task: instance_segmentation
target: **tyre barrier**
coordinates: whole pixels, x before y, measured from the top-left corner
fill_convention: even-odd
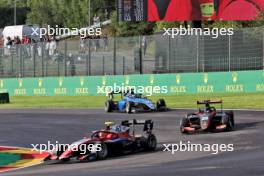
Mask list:
[[[10,93],[0,93],[0,104],[5,104],[10,103],[9,94]]]

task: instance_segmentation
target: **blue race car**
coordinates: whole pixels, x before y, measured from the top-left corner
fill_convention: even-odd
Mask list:
[[[129,113],[141,111],[166,111],[167,109],[166,104],[164,99],[159,99],[155,104],[150,100],[146,97],[145,97],[141,94],[129,93],[125,93],[119,92],[121,93],[115,93],[113,92],[109,94],[109,98],[105,103],[105,111],[107,112],[111,112],[116,111]],[[120,94],[121,96],[121,100],[119,101],[114,101],[114,94]]]

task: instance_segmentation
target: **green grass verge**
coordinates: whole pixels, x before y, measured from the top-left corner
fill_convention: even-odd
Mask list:
[[[237,109],[259,109],[264,110],[264,94],[259,94],[255,93],[249,94],[201,94],[179,95],[164,95],[154,96],[150,98],[154,101],[160,98],[164,98],[166,100],[168,107],[173,108],[196,108],[196,100],[213,99],[222,99],[224,102],[224,108]],[[0,105],[0,108],[60,108],[103,108],[104,103],[107,98],[102,96],[89,96],[85,97],[10,97],[11,103],[9,104],[4,104]]]

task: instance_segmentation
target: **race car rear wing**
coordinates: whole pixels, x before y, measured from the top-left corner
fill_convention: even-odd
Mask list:
[[[122,92],[115,92],[113,91],[109,93],[108,94],[109,99],[114,99],[114,95],[116,95],[121,94],[121,99],[123,95],[122,94]]]
[[[198,105],[205,105],[206,107],[210,107],[211,104],[221,104],[221,111],[223,111],[223,101],[221,100],[205,100],[201,101],[197,101],[197,107],[198,109]]]
[[[109,99],[113,99],[114,97],[114,95],[121,95],[121,98],[123,98],[124,94],[128,93],[129,92],[132,94],[134,94],[134,90],[132,88],[131,90],[127,90],[127,92],[121,91],[113,91],[109,93],[108,94]]]
[[[197,101],[197,105],[206,104],[221,104],[224,102],[221,100],[213,100],[215,101],[211,100],[205,100],[201,101]]]
[[[133,119],[135,120],[130,120],[122,121],[121,125],[129,127],[131,126],[140,125],[144,125],[143,131],[145,132],[146,131],[151,131],[153,129],[154,123],[152,120],[139,120]]]

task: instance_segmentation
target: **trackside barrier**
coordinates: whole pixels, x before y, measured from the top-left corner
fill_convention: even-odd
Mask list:
[[[0,104],[5,104],[10,103],[9,94],[10,93],[0,93]]]
[[[161,94],[179,94],[202,93],[242,93],[255,92],[264,93],[264,70],[259,71],[226,72],[202,73],[194,73],[172,74],[162,74],[140,75],[114,76],[101,76],[67,77],[54,77],[32,78],[0,79],[0,92],[9,92],[10,96],[69,96],[106,95],[108,91],[115,90],[125,90],[130,88],[134,88],[135,92],[142,93],[146,95]]]

